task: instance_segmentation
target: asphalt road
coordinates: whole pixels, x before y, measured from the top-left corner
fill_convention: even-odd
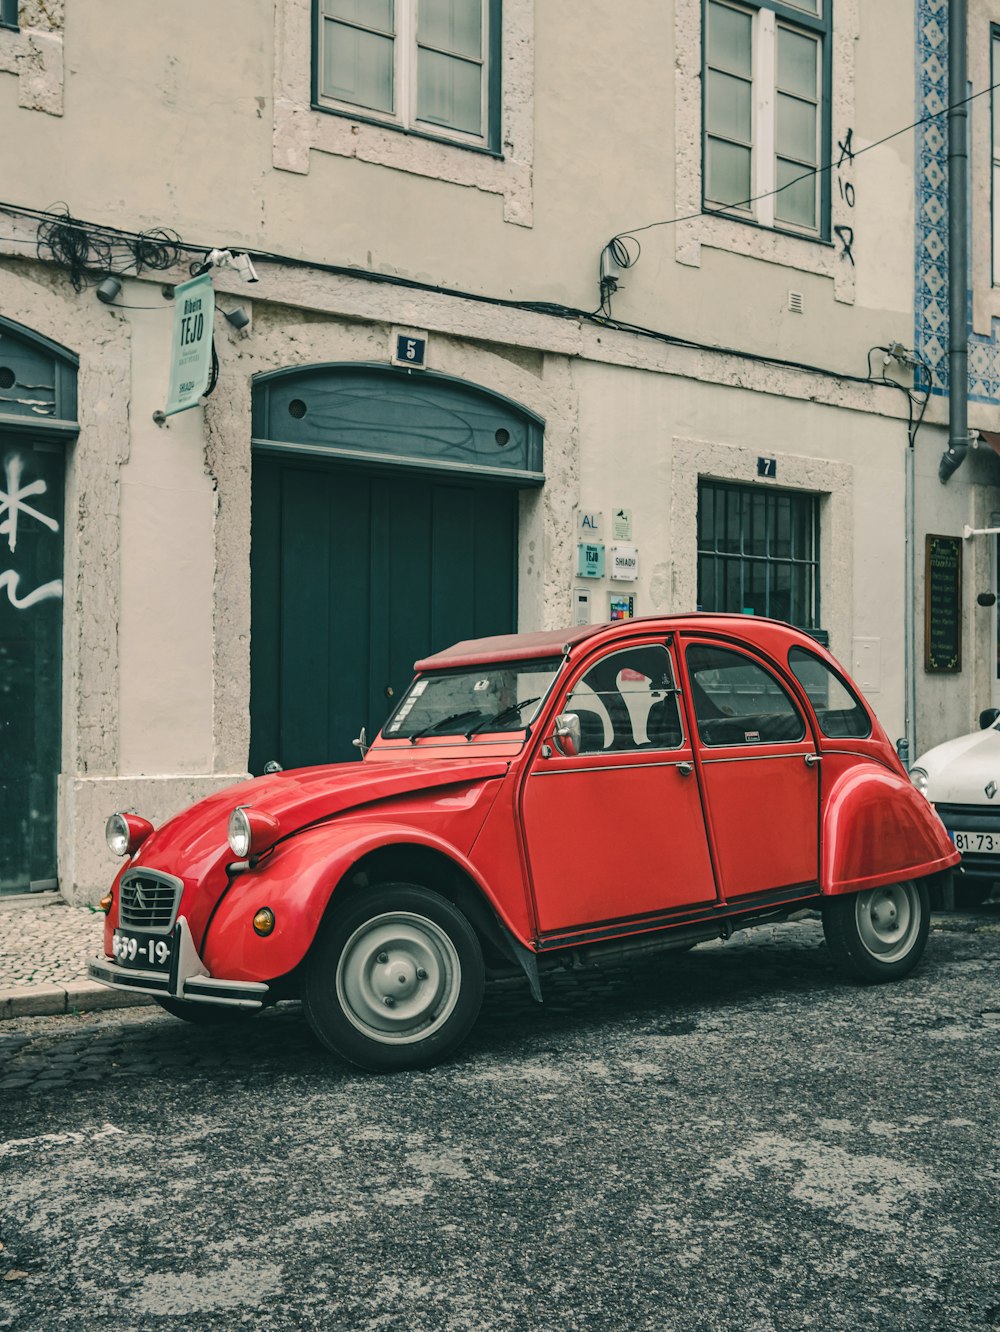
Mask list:
[[[873,989],[850,985],[833,970],[817,922],[770,928],[625,972],[555,979],[540,1009],[519,986],[492,987],[475,1033],[454,1061],[431,1071],[379,1077],[354,1073],[324,1056],[292,1004],[220,1033],[192,1028],[152,1009],[4,1022],[0,1037],[0,1328],[21,1329],[459,1329],[776,1330],[984,1330],[1000,1327],[1000,987],[1000,907],[970,916],[936,919],[925,963],[906,983]]]

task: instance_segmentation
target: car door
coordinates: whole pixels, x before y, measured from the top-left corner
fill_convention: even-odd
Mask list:
[[[734,646],[687,639],[683,646],[687,704],[695,737],[694,755],[699,771],[721,898],[726,901],[774,893],[805,896],[818,887],[819,757],[810,725],[787,687],[765,662]]]
[[[696,903],[715,903],[716,892],[689,736],[682,722],[671,659],[664,642],[649,641],[607,653],[579,671],[564,690],[557,711],[579,717],[581,752],[565,754],[554,743],[540,747],[528,770],[521,792],[521,814],[539,931],[544,934],[614,922],[619,932],[628,932],[636,918],[658,917]]]

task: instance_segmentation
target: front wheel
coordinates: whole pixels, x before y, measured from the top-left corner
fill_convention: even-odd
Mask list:
[[[478,937],[464,915],[448,899],[420,886],[396,882],[362,893],[332,911],[321,928],[308,956],[302,1000],[307,1020],[322,1044],[352,1064],[376,1072],[429,1066],[450,1054],[468,1034],[478,1015],[484,991],[485,969]]]
[[[827,900],[823,905],[823,927],[828,946],[837,963],[851,975],[866,982],[883,982],[903,978],[916,966],[924,951],[930,923],[929,895],[925,884],[918,882],[901,882]]]

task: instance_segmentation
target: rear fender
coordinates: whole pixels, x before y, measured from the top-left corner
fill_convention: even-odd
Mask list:
[[[239,980],[269,980],[292,972],[306,956],[334,893],[356,864],[369,854],[387,848],[423,847],[447,858],[481,893],[508,931],[517,936],[495,896],[472,865],[452,845],[421,830],[401,824],[362,829],[354,822],[349,825],[335,823],[321,826],[286,841],[255,868],[239,874],[220,904],[208,928],[201,955],[211,974]],[[253,930],[253,916],[265,906],[274,913],[275,926],[271,934],[263,938]]]
[[[935,810],[907,779],[875,763],[853,767],[837,779],[826,800],[823,822],[821,888],[824,895],[851,893],[907,879],[922,878],[949,868],[961,859]]]

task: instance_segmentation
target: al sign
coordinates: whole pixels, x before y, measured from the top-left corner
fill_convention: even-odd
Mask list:
[[[174,288],[174,319],[171,352],[171,365],[167,404],[163,416],[175,414],[196,405],[209,384],[215,303],[211,274],[203,274]]]

